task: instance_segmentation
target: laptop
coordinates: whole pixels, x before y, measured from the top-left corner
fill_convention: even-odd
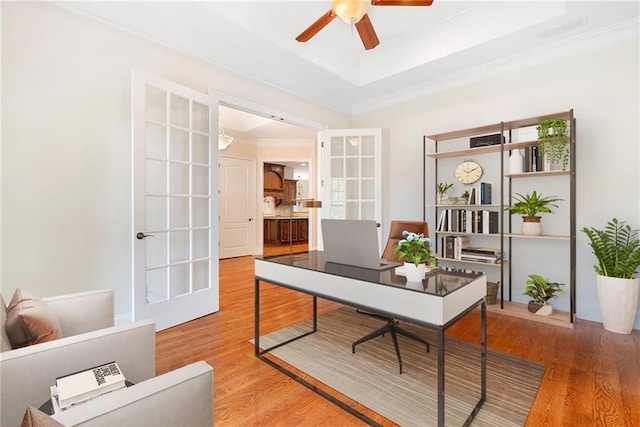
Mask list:
[[[400,263],[380,259],[377,224],[375,220],[321,219],[321,224],[324,253],[323,252],[325,262],[340,264],[381,271],[397,267]]]

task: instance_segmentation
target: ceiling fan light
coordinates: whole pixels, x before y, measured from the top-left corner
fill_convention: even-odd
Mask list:
[[[345,22],[352,25],[360,21],[367,12],[371,4],[370,0],[334,0],[332,10],[338,16]]]

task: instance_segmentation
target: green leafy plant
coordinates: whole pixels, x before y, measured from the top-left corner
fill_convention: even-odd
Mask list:
[[[618,221],[615,217],[606,224],[605,230],[599,230],[592,227],[585,227],[581,230],[587,235],[590,240],[590,245],[598,261],[598,265],[594,265],[595,272],[602,276],[620,278],[632,279],[640,264],[640,241],[637,236],[637,230],[632,230],[630,226],[623,221]]]
[[[405,230],[401,233],[404,239],[400,240],[394,250],[394,255],[400,260],[410,262],[417,266],[422,263],[428,262],[433,265],[437,265],[437,259],[431,254],[430,250],[431,240],[420,233],[409,232]]]
[[[565,293],[564,289],[561,288],[564,284],[549,281],[541,276],[536,274],[529,275],[530,279],[525,282],[527,285],[523,294],[529,296],[536,304],[544,304],[549,300],[557,297],[556,293]]]
[[[546,156],[549,161],[553,163],[562,163],[562,170],[565,170],[568,164],[569,156],[569,151],[567,133],[568,133],[567,122],[561,119],[544,119],[540,123],[536,128],[538,135],[538,144],[541,154]]]
[[[438,194],[444,195],[449,189],[453,187],[453,184],[452,184],[445,182],[441,182],[437,184],[437,190]]]
[[[542,197],[542,193],[538,194],[535,190],[530,194],[523,195],[518,193],[513,197],[517,202],[505,208],[507,210],[512,214],[520,214],[527,217],[535,217],[537,213],[553,213],[551,207],[558,207],[555,202],[564,200],[554,197],[556,196],[546,197]]]
[[[461,198],[466,202],[464,203],[468,203],[470,196],[469,191],[467,190],[462,193]]]

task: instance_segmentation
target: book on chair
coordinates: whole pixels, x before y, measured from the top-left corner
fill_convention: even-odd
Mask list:
[[[116,362],[111,362],[87,370],[67,375],[56,379],[56,385],[58,396],[58,405],[62,410],[74,404],[79,403],[98,396],[105,393],[125,387],[125,378]]]

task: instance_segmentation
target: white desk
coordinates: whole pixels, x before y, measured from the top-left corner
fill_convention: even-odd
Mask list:
[[[444,340],[445,330],[464,315],[479,305],[481,309],[481,385],[481,397],[464,424],[469,426],[486,397],[486,306],[484,300],[486,293],[486,276],[481,273],[456,271],[441,269],[431,274],[420,284],[407,284],[404,277],[396,275],[393,269],[382,272],[324,262],[321,251],[312,251],[308,253],[260,258],[255,259],[255,354],[264,361],[371,425],[379,425],[374,421],[264,356],[272,350],[316,331],[317,327],[317,317],[316,298],[320,297],[431,328],[437,331],[438,387],[438,426],[444,426]],[[260,350],[259,342],[260,332],[260,281],[293,289],[313,296],[313,329],[307,333],[268,349]]]

